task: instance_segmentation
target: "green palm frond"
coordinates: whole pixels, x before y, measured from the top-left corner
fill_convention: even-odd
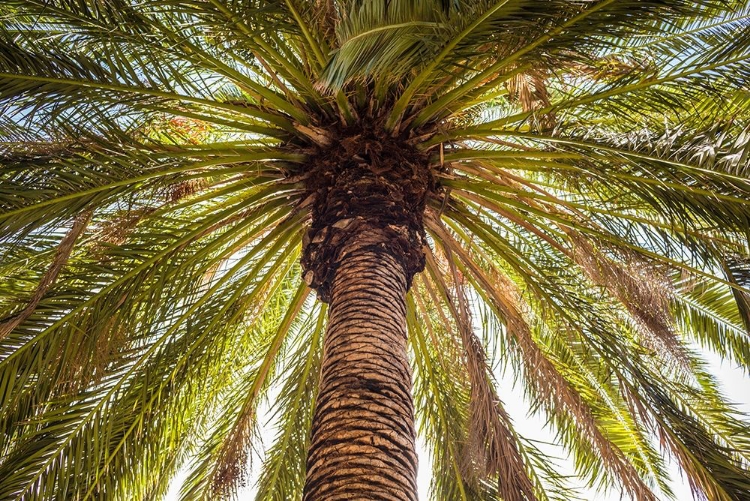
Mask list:
[[[307,432],[312,423],[313,400],[308,397],[315,394],[318,385],[326,307],[322,306],[317,314],[317,319],[309,324],[312,336],[307,335],[299,337],[299,354],[295,353],[291,358],[288,369],[292,373],[286,380],[285,386],[280,390],[280,404],[275,414],[283,417],[279,427],[279,434],[273,449],[269,453],[269,460],[264,463],[264,472],[259,483],[257,499],[287,499],[299,497],[303,487],[305,470],[304,459],[309,443]]]
[[[425,214],[417,214],[426,270],[415,276],[406,300],[416,422],[431,455],[431,499],[531,501],[585,498],[576,483],[641,501],[673,497],[667,463],[675,459],[697,499],[741,501],[750,490],[747,419],[721,394],[697,347],[750,371],[750,9],[744,0],[661,1],[397,0],[6,0],[0,11],[0,499],[164,499],[178,471],[189,471],[179,496],[186,500],[231,498],[246,479],[247,462],[272,416],[276,434],[259,467],[257,499],[302,499],[307,467],[305,460],[323,361],[328,308],[313,300],[309,271],[297,265],[309,246],[352,224],[348,217],[313,232],[331,181],[362,164],[384,165],[372,177],[385,180],[391,159],[399,159],[403,185],[417,184],[420,166],[426,173]],[[511,375],[530,412],[540,416],[572,462],[578,479],[562,478],[553,459],[512,420],[492,363]],[[342,203],[350,210],[360,201],[354,189]]]

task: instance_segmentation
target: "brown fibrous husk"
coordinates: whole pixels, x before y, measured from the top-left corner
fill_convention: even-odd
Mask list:
[[[384,252],[396,258],[403,267],[410,285],[414,275],[424,268],[425,260],[422,248],[425,243],[423,216],[427,196],[437,190],[437,184],[431,172],[427,156],[408,144],[405,140],[389,136],[381,127],[360,124],[352,127],[335,130],[329,145],[320,145],[311,158],[305,178],[306,188],[312,200],[312,223],[304,238],[302,262],[307,284],[317,291],[322,301],[328,301],[337,263],[347,254],[362,250]]]

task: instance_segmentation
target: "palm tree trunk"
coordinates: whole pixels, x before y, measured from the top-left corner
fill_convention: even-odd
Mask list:
[[[411,393],[411,373],[406,350],[406,319],[405,296],[407,289],[407,274],[396,259],[383,251],[369,247],[344,255],[336,271],[331,290],[331,308],[325,341],[320,390],[313,419],[311,445],[308,454],[304,501],[345,500],[372,500],[417,501],[416,478],[417,464],[413,407]]]

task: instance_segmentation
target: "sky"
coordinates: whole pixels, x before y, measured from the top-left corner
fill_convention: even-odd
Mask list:
[[[510,414],[518,434],[544,442],[554,442],[554,436],[545,426],[544,418],[537,416],[526,415],[527,406],[519,389],[513,388],[511,376],[495,373],[505,408]],[[745,376],[742,370],[712,353],[704,352],[703,354],[729,400],[735,402],[748,420],[750,420],[750,377]],[[429,501],[430,461],[423,442],[418,440],[418,454],[420,458],[418,477],[419,501]],[[672,487],[677,501],[690,501],[692,497],[687,481],[680,474],[676,465],[671,463]],[[260,470],[261,459],[256,456],[251,460],[255,468],[251,470],[247,487],[240,491],[238,497],[239,501],[254,500],[254,486]],[[618,490],[606,494],[582,488],[582,497],[589,501],[623,501]],[[167,496],[167,501],[178,501],[179,487],[187,472],[182,471],[175,479]],[[262,427],[262,441],[267,446],[271,445],[275,436],[273,424]],[[568,460],[561,462],[561,472],[573,473],[573,463]],[[550,452],[559,456],[561,449],[550,448]]]

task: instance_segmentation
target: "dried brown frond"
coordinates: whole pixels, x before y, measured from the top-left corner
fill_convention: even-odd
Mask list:
[[[689,358],[678,336],[670,313],[669,306],[673,293],[668,279],[657,274],[652,263],[646,263],[638,259],[637,255],[618,250],[619,254],[625,256],[626,262],[618,263],[600,251],[580,233],[563,225],[559,225],[560,229],[571,238],[572,250],[568,249],[529,223],[504,210],[500,205],[480,198],[470,193],[463,193],[463,196],[489,208],[498,214],[533,233],[577,263],[592,282],[607,291],[624,305],[633,320],[647,347],[660,353],[684,368],[689,368]],[[486,179],[495,179],[494,183],[502,183],[515,188],[519,186],[516,176],[499,169],[494,169],[492,174],[484,172],[482,163],[462,165],[463,169]],[[558,210],[519,195],[518,200],[531,205],[540,210],[557,212]],[[538,190],[546,195],[552,196],[544,190]]]
[[[699,451],[693,451],[683,443],[673,430],[663,422],[661,418],[652,412],[633,389],[627,385],[622,385],[622,391],[623,397],[631,413],[639,419],[641,423],[654,430],[662,450],[668,450],[676,459],[681,470],[685,474],[694,499],[709,499],[713,501],[733,501],[740,498],[732,498],[721,488],[716,484],[716,480],[712,477],[711,472],[707,471],[695,455]]]
[[[253,435],[253,428],[255,421],[255,408],[251,409],[243,409],[245,412],[239,417],[227,438],[222,444],[211,481],[211,493],[218,499],[225,499],[238,488],[243,486],[246,479],[246,465],[248,458],[248,453]]]
[[[625,258],[627,262],[618,263],[600,251],[580,233],[560,224],[560,229],[571,238],[572,250],[564,247],[558,242],[531,224],[507,211],[501,206],[466,192],[461,195],[466,198],[489,208],[498,214],[531,232],[576,262],[592,282],[607,291],[624,305],[648,348],[660,353],[680,366],[687,369],[690,364],[688,355],[678,336],[670,313],[669,306],[673,293],[668,279],[657,274],[652,263],[646,263],[638,259],[637,255],[618,250]],[[516,188],[518,184],[511,174],[498,169],[491,174],[484,172],[482,164],[463,164],[463,169],[481,177],[489,179],[498,176],[494,182],[504,184]],[[556,210],[519,195],[518,200],[545,211]]]
[[[205,179],[201,178],[197,179],[191,179],[179,182],[168,186],[166,189],[165,197],[168,202],[175,202],[199,192],[207,188],[210,184]]]
[[[89,222],[92,215],[92,211],[85,211],[75,219],[70,230],[61,241],[56,250],[52,263],[43,276],[27,304],[21,311],[0,322],[0,340],[4,338],[14,329],[32,315],[43,298],[56,281],[59,274],[67,263],[79,236],[83,233]]]
[[[128,237],[142,220],[166,204],[174,203],[206,189],[210,184],[204,179],[191,179],[168,185],[159,191],[159,195],[164,199],[165,203],[148,206],[143,206],[135,208],[128,208],[117,213],[113,216],[99,224],[95,231],[92,246],[95,253],[101,253],[108,246],[119,246],[126,242]]]
[[[514,283],[502,274],[485,272],[475,261],[466,249],[433,217],[424,218],[429,226],[451,250],[466,267],[484,290],[492,306],[504,320],[508,334],[515,339],[526,370],[526,377],[548,409],[562,409],[570,416],[581,435],[600,456],[604,465],[619,478],[626,491],[637,501],[657,501],[656,496],[640,477],[632,464],[628,461],[623,452],[604,436],[590,408],[555,366],[535,340],[530,327],[524,316],[524,311],[528,310],[520,293]]]
[[[468,301],[466,297],[463,277],[459,273],[453,262],[450,251],[446,248],[446,256],[452,278],[451,289],[443,280],[443,274],[438,271],[434,274],[446,296],[463,345],[471,391],[468,444],[469,453],[464,459],[463,470],[472,472],[479,477],[498,476],[498,488],[502,498],[507,501],[533,501],[537,499],[522,457],[517,446],[517,437],[513,431],[511,421],[498,396],[488,368],[483,346],[472,330]],[[438,267],[434,252],[428,251],[427,256],[428,265],[436,271]]]
[[[689,368],[690,361],[683,345],[678,337],[670,312],[669,305],[673,294],[668,280],[656,274],[653,267],[641,262],[631,255],[629,261],[618,263],[595,247],[593,243],[582,235],[572,230],[566,230],[574,250],[570,255],[594,284],[605,289],[615,298],[623,304],[632,318],[647,347],[660,353],[685,368]]]
[[[534,111],[549,108],[551,104],[549,92],[546,83],[546,77],[542,71],[538,70],[531,70],[515,75],[505,83],[508,93],[508,99],[513,102],[518,102],[525,113]],[[554,112],[542,113],[537,119],[539,128],[543,130],[548,130],[554,127],[556,119]]]

